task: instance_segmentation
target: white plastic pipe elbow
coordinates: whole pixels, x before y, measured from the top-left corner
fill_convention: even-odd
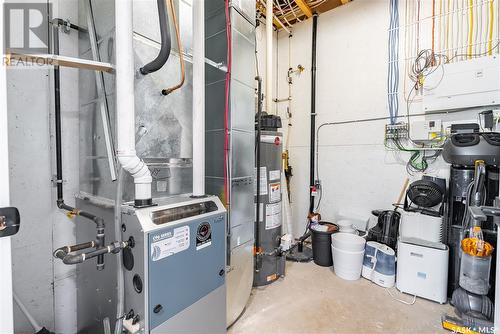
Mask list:
[[[152,177],[149,169],[145,163],[135,155],[118,155],[119,161],[123,169],[131,174],[134,180],[135,186],[135,200],[144,200],[151,199],[151,189]]]

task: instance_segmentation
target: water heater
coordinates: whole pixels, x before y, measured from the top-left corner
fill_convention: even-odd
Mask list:
[[[280,242],[282,234],[282,191],[281,187],[282,159],[282,134],[276,131],[261,131],[260,138],[260,159],[256,159],[260,170],[259,180],[256,180],[254,187],[256,201],[256,205],[259,205],[259,216],[256,220],[256,252],[254,282],[254,286],[261,286],[269,284],[275,281],[284,274],[286,256],[282,256],[280,249]],[[259,193],[257,196],[257,188],[259,188]]]

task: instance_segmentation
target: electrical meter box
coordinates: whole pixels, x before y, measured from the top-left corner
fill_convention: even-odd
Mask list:
[[[423,110],[427,112],[445,110],[452,110],[477,107],[500,105],[500,58],[497,56],[486,56],[463,61],[440,65],[432,70],[430,74],[426,76],[424,81],[423,100]]]

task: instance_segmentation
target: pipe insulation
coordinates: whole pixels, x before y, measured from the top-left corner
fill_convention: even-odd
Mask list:
[[[138,206],[150,205],[152,203],[151,196],[151,189],[152,177],[150,171],[145,163],[137,156],[135,148],[135,108],[134,85],[134,61],[133,38],[133,4],[132,0],[115,1],[116,37],[116,87],[117,148],[117,156],[122,168],[131,174],[134,180],[135,186],[135,205]]]
[[[140,69],[140,73],[146,75],[150,73],[155,72],[162,68],[169,58],[171,51],[171,40],[169,22],[167,6],[165,0],[157,0],[158,13],[161,39],[161,47],[159,52],[156,58],[146,65]]]
[[[204,0],[194,0],[192,8],[193,14],[193,196],[198,197],[205,196],[205,17]]]
[[[273,92],[272,88],[273,76],[273,0],[267,0],[266,3],[266,78],[265,76],[266,84],[266,110],[265,110],[268,114],[272,113],[272,107],[273,97],[272,99]]]

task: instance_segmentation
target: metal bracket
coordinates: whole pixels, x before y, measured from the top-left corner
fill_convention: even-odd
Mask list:
[[[57,175],[53,175],[51,179],[51,182],[53,187],[57,187],[57,184],[63,184],[67,182],[64,180],[59,180],[57,179]]]
[[[69,19],[65,20],[64,21],[64,25],[62,25],[63,29],[63,32],[67,34],[69,34],[71,30],[71,23]]]

